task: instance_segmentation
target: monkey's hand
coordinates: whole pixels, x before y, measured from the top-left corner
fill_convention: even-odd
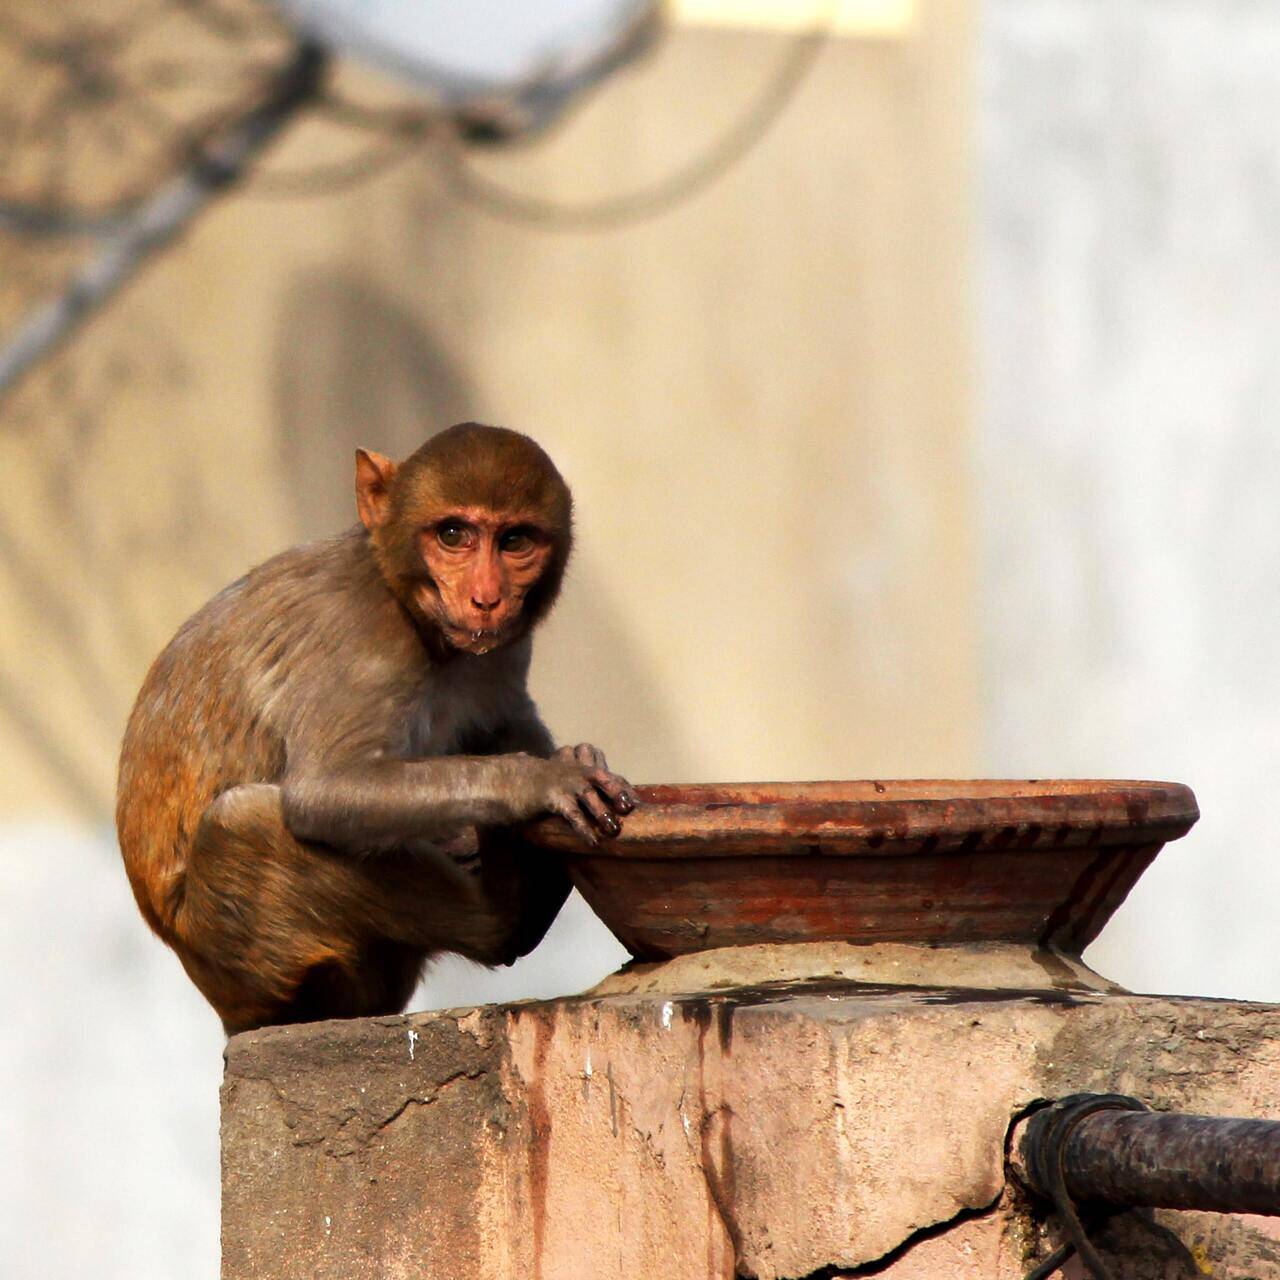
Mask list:
[[[602,834],[613,838],[622,830],[619,816],[632,812],[638,803],[633,789],[625,778],[610,771],[604,753],[592,744],[561,747],[547,762],[547,789],[541,804],[546,810],[563,817],[583,840],[594,845]]]

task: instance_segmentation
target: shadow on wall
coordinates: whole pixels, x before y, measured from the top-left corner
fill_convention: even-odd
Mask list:
[[[98,826],[111,810],[116,748],[133,691],[120,679],[121,660],[142,663],[153,648],[137,598],[149,551],[138,529],[104,519],[101,497],[104,476],[121,477],[111,450],[119,444],[104,407],[145,387],[179,388],[186,374],[179,351],[143,317],[125,332],[92,333],[35,369],[0,405],[0,466],[8,483],[0,525],[0,580],[6,627],[0,650],[0,739],[22,759],[9,777],[5,806],[23,807],[35,793],[41,802],[52,796],[86,823]],[[152,455],[142,446],[123,473],[127,481],[151,469]],[[184,536],[201,523],[191,518],[167,540],[174,555],[185,554]],[[43,774],[49,791],[29,785]]]
[[[333,535],[353,520],[352,474],[354,449],[365,446],[403,458],[433,433],[457,421],[485,417],[484,404],[491,398],[476,388],[469,373],[425,323],[392,296],[365,281],[332,272],[301,276],[287,291],[279,331],[275,383],[278,455],[297,534],[302,539]],[[566,739],[595,738],[640,778],[684,778],[688,767],[674,726],[654,691],[649,671],[629,639],[625,616],[616,608],[588,548],[579,548],[571,565],[562,602],[543,629],[533,680],[554,732]]]
[[[360,279],[326,273],[301,277],[287,289],[280,329],[275,385],[281,474],[290,478],[286,500],[291,505],[299,539],[331,536],[354,520],[352,481],[354,451],[361,446],[402,458],[437,430],[468,417],[475,398],[469,379],[432,333],[392,298]]]

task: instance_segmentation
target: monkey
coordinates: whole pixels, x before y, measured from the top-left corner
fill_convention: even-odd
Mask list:
[[[337,537],[288,549],[223,589],[180,628],[145,677],[122,742],[117,795],[117,828],[127,876],[144,920],[172,949],[229,1034],[269,1025],[401,1012],[431,955],[449,951],[490,966],[510,963],[540,942],[572,887],[562,864],[522,839],[518,825],[542,814],[559,814],[588,843],[615,836],[638,801],[633,788],[591,743],[557,749],[526,688],[533,631],[557,598],[571,549],[572,497],[551,459],[531,438],[505,428],[462,422],[435,435],[401,463],[364,448],[356,453],[357,524]]]

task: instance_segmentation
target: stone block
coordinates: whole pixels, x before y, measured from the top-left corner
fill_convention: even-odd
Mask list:
[[[1058,1241],[1005,1178],[1005,1140],[1012,1118],[1036,1100],[1084,1090],[1131,1092],[1156,1107],[1280,1119],[1280,1007],[1117,993],[1065,969],[1036,987],[982,985],[980,961],[1005,974],[1011,957],[970,952],[941,964],[951,984],[929,985],[927,962],[908,964],[911,985],[831,976],[727,988],[669,992],[652,972],[610,980],[603,991],[569,999],[256,1031],[230,1041],[223,1098],[223,1280],[437,1277],[441,1280],[690,1280],[873,1275],[1017,1280]],[[1132,1277],[1175,1275],[1189,1253],[1216,1276],[1280,1276],[1276,1220],[1167,1213],[1161,1232],[1125,1217],[1103,1239]],[[862,976],[902,961],[882,956]],[[736,960],[735,981],[751,976]]]

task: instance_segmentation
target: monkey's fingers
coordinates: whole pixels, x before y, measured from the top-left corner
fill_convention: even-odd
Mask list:
[[[558,749],[554,758],[575,762],[587,770],[602,768],[607,768],[607,762],[603,752],[590,743],[581,743],[574,746],[565,746]]]
[[[588,785],[578,794],[577,803],[601,832],[610,837],[616,837],[621,832],[621,824],[610,809],[609,805],[594,785]]]
[[[633,789],[626,779],[602,767],[593,770],[587,775],[594,788],[605,796],[613,810],[624,815],[633,811],[638,803]]]
[[[551,810],[566,820],[577,835],[589,845],[594,846],[599,843],[599,835],[579,805],[576,797],[571,794],[556,797],[551,806]]]

